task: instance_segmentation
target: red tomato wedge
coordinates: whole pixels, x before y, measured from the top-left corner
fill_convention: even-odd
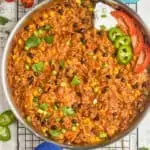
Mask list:
[[[112,16],[113,16],[117,19],[118,23],[125,33],[128,33],[131,37],[132,41],[132,45],[134,49],[134,52],[137,56],[138,53],[139,55],[144,46],[144,41],[142,31],[141,33],[140,28],[135,25],[134,21],[129,15],[122,11],[118,10],[114,11],[111,12]]]
[[[34,0],[21,0],[22,4],[25,8],[31,8],[33,6],[34,2]]]
[[[120,18],[124,23],[129,32],[129,34],[133,36],[134,35],[136,35],[136,29],[134,24],[134,20],[128,15],[124,12],[119,10],[118,10],[111,12],[112,16],[114,16],[118,21],[119,22],[120,22]]]
[[[143,62],[139,64],[137,62],[136,68],[135,66],[135,71],[136,73],[140,73],[144,71],[148,66],[150,63],[150,46],[146,45],[145,44],[144,48],[143,52],[142,50],[140,55],[139,57],[139,59],[144,59],[143,60]],[[141,56],[142,57],[146,57],[144,58],[145,59],[141,58],[140,57]],[[137,60],[140,61],[141,61],[141,60]]]

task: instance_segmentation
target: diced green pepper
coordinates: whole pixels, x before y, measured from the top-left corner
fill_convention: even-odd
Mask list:
[[[43,33],[44,33],[43,29],[37,29],[34,33],[34,35],[38,37],[42,37]]]
[[[65,116],[74,116],[75,114],[75,112],[72,107],[70,107],[64,106],[62,109],[63,112]]]
[[[9,128],[5,126],[0,126],[0,141],[6,141],[10,140],[11,136]]]
[[[62,134],[61,130],[50,130],[49,133],[52,137],[58,137]]]
[[[31,48],[38,47],[40,45],[41,41],[41,39],[40,38],[35,36],[30,36],[32,37],[29,37],[25,43],[25,50],[29,50]]]
[[[114,41],[112,42],[116,41],[117,38],[123,35],[122,31],[118,28],[116,27],[114,27],[110,29],[108,33],[108,35],[111,41]]]
[[[65,61],[63,60],[61,60],[59,66],[60,64],[60,67],[64,69],[65,67]]]
[[[7,126],[11,124],[15,121],[15,117],[11,110],[8,110],[4,112],[0,115],[0,125],[3,126]]]
[[[34,97],[33,100],[33,102],[38,103],[39,99],[38,97]]]
[[[32,65],[32,69],[35,73],[39,73],[43,71],[44,67],[44,62],[40,62]]]
[[[45,42],[49,44],[53,43],[54,39],[55,38],[51,35],[50,35],[48,36],[47,36],[44,38]]]
[[[52,29],[53,27],[51,25],[47,24],[43,26],[43,29],[47,31]]]
[[[130,62],[132,58],[133,54],[131,46],[122,46],[118,49],[117,54],[117,59],[120,64],[125,65],[129,63],[130,63]]]
[[[40,104],[40,109],[44,111],[47,111],[49,106],[48,105],[47,103],[44,103]]]
[[[115,47],[118,48],[121,46],[127,45],[131,45],[131,38],[128,36],[121,36],[117,38],[115,42]]]
[[[74,86],[78,86],[80,84],[80,80],[78,76],[75,75],[72,80],[71,84]]]

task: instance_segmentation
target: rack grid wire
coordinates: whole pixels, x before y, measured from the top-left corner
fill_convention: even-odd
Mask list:
[[[21,124],[18,121],[17,123],[17,150],[34,150],[34,148],[38,145],[43,142],[41,139],[33,134]],[[125,137],[119,141],[108,146],[97,150],[138,150],[138,129],[135,129],[131,134]],[[24,14],[30,10],[31,9],[24,9],[21,5],[19,1],[17,1],[17,16],[16,20],[18,21]],[[2,37],[0,35],[0,49],[3,49],[9,33],[6,30]],[[128,5],[137,12],[138,8],[137,4],[126,4]],[[36,4],[42,1],[43,0],[38,0]],[[4,32],[2,31],[0,31],[0,32]]]

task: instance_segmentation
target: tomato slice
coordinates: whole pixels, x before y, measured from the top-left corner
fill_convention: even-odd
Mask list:
[[[142,32],[141,32],[139,27],[138,26],[136,30],[137,32],[137,43],[135,49],[134,47],[134,52],[137,56],[138,53],[139,55],[141,51],[144,47],[144,38]]]
[[[34,0],[21,0],[22,4],[25,8],[31,8],[33,6],[34,2]]]
[[[135,26],[134,21],[131,17],[124,12],[119,10],[115,10],[117,11],[113,11],[111,12],[112,16],[114,16],[118,21],[118,23],[122,21],[121,20],[124,22],[124,26],[126,26],[127,30],[128,28],[129,33],[131,36],[136,35],[136,30]],[[123,23],[122,24],[123,26]]]
[[[129,15],[122,11],[118,10],[111,12],[112,16],[114,16],[117,20],[119,25],[120,25],[122,29],[125,33],[129,33],[129,34],[131,37],[132,41],[132,45],[134,49],[134,53],[137,55],[138,53],[139,55],[144,46],[144,40],[142,32],[141,33],[140,28],[135,25],[134,21]]]
[[[150,46],[146,45],[145,44],[144,51],[141,52],[141,54],[142,56],[143,54],[142,53],[145,53],[144,56],[145,54],[145,58],[143,62],[139,64],[137,62],[136,68],[135,66],[135,71],[136,73],[140,73],[144,71],[148,66],[150,63]],[[140,59],[140,58],[139,57],[139,59]]]

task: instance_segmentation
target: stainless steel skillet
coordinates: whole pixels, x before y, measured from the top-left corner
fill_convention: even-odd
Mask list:
[[[137,117],[129,128],[129,129],[125,131],[120,133],[116,136],[114,137],[110,140],[104,143],[95,145],[87,146],[78,146],[62,144],[57,143],[51,140],[36,132],[35,129],[28,125],[24,120],[24,119],[16,106],[12,98],[10,89],[9,88],[7,81],[7,60],[9,53],[10,53],[14,43],[13,40],[13,38],[23,26],[25,26],[28,21],[33,14],[41,9],[47,5],[52,0],[46,0],[40,4],[34,8],[34,9],[29,12],[20,20],[11,33],[9,37],[4,50],[4,54],[2,60],[2,68],[1,72],[2,78],[2,83],[5,95],[12,110],[20,122],[27,128],[37,136],[48,142],[54,143],[64,148],[75,149],[82,149],[80,150],[86,149],[99,148],[112,143],[127,135],[130,132],[137,126],[147,113],[150,105],[150,101],[147,101],[146,107],[143,113],[142,113],[138,116]],[[127,6],[116,0],[103,0],[101,1],[117,9],[121,9],[123,10],[129,14],[141,25],[141,29],[143,32],[145,36],[145,40],[150,44],[150,33],[147,27],[140,17],[132,10]],[[150,99],[150,97],[147,98]]]

